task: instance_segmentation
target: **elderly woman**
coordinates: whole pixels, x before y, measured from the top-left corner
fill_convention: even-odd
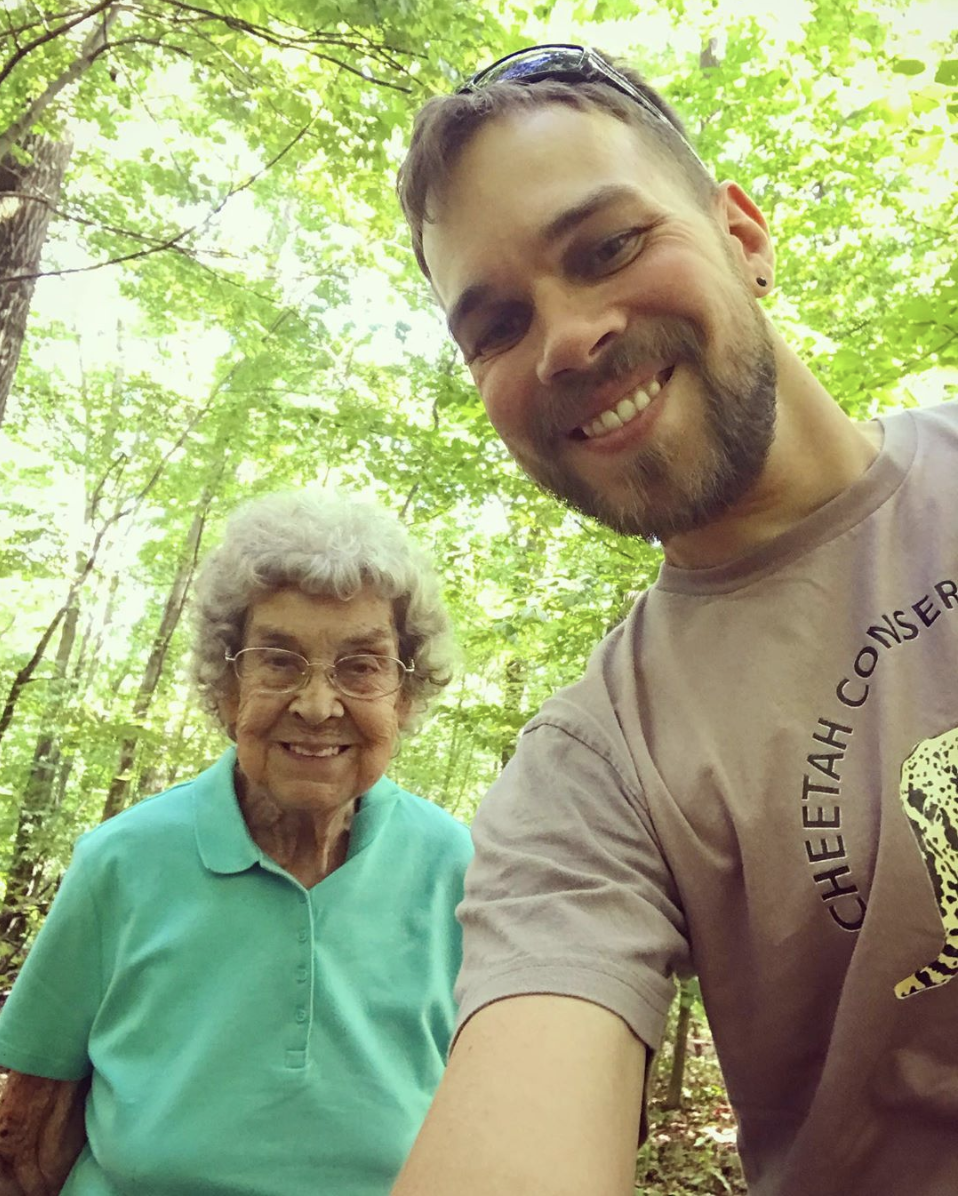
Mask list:
[[[0,1063],[13,1069],[0,1110],[0,1192],[78,1196],[244,1194],[260,1196],[385,1196],[411,1145],[441,1073],[453,1022],[452,986],[461,954],[454,914],[470,849],[468,831],[436,806],[399,788],[383,775],[399,741],[449,676],[448,625],[433,576],[393,517],[352,499],[305,493],[264,498],[236,515],[199,577],[195,669],[201,695],[235,743],[202,775],[128,810],[81,838],[59,893],[0,1018]],[[85,1099],[85,1124],[75,1114]]]

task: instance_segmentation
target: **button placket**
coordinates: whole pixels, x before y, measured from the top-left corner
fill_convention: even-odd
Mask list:
[[[298,962],[293,967],[294,999],[292,1014],[295,1030],[292,1037],[296,1049],[286,1051],[286,1067],[292,1069],[305,1068],[309,1050],[309,1041],[312,1025],[312,987],[311,980],[312,970],[313,912],[308,892],[302,889],[301,894],[303,921],[296,933]]]

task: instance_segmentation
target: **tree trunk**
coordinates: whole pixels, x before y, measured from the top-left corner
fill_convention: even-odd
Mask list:
[[[510,656],[505,664],[503,687],[503,712],[509,723],[504,729],[504,738],[500,751],[499,765],[503,770],[514,754],[516,746],[516,738],[521,717],[522,705],[525,692],[527,669],[526,662],[518,656]]]
[[[72,147],[69,142],[55,142],[43,137],[30,134],[23,138],[20,147],[30,158],[27,162],[16,161],[11,154],[0,160],[0,425],[4,417],[7,398],[11,389],[19,360],[35,283],[30,277],[5,283],[4,278],[35,274],[38,270],[53,206],[57,201]]]
[[[121,12],[119,7],[105,1],[93,6],[83,19],[93,23],[77,54],[61,74],[49,82],[40,95],[33,99],[12,123],[0,133],[0,425],[3,417],[19,359],[35,282],[52,212],[59,198],[64,173],[72,151],[71,141],[54,142],[30,131],[62,91],[83,75],[106,47],[109,31]],[[15,157],[16,149],[29,158],[26,163]]]
[[[180,620],[189,587],[196,568],[205,522],[213,499],[214,485],[210,484],[204,493],[195,513],[138,690],[132,709],[131,722],[139,727],[148,713],[163,669],[172,636]],[[110,786],[103,808],[101,821],[105,821],[123,809],[127,800],[140,738],[139,732],[126,737],[121,744],[117,769]],[[218,470],[216,482],[222,474]]]
[[[64,617],[55,663],[55,676],[51,686],[49,701],[43,715],[43,730],[37,740],[20,807],[11,863],[7,873],[4,901],[0,914],[0,942],[2,946],[3,970],[9,975],[19,969],[25,944],[36,916],[45,914],[56,885],[56,878],[47,877],[48,838],[60,788],[57,784],[61,768],[61,748],[56,729],[60,726],[67,703],[68,667],[76,639],[79,611],[75,600]]]
[[[106,523],[97,534],[85,559],[78,558],[78,566],[65,600],[41,635],[32,655],[15,675],[0,713],[0,742],[6,733],[14,716],[17,705],[25,687],[33,678],[34,673],[44,657],[47,647],[64,619],[74,607],[78,595],[93,568],[110,523]]]
[[[692,989],[688,982],[681,982],[679,989],[679,1008],[676,1026],[671,1070],[664,1108],[670,1110],[677,1110],[683,1108],[683,1098],[684,1076],[693,997]]]
[[[0,741],[2,741],[13,719],[19,699],[45,655],[48,645],[93,569],[108,532],[121,520],[135,514],[157,483],[172,455],[172,449],[164,455],[144,485],[124,502],[118,501],[111,513],[103,519],[84,560],[78,555],[77,569],[64,602],[42,634],[30,658],[15,675],[0,712]],[[102,491],[112,470],[109,465],[93,489],[87,501],[86,520],[91,526],[97,513]],[[184,439],[185,432],[173,449]],[[223,466],[222,462],[219,467],[221,473]]]
[[[499,755],[499,765],[503,770],[515,752],[518,734],[524,719],[524,710],[528,672],[528,663],[520,650],[508,657],[505,663],[502,687],[503,737]],[[517,549],[513,597],[517,605],[524,600],[529,591],[528,587],[531,578],[540,576],[542,567],[540,552],[545,536],[542,526],[534,525],[527,530],[524,541],[517,544]]]

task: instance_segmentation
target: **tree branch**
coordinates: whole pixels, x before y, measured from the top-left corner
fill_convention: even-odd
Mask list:
[[[2,192],[3,198],[9,197],[38,203],[44,206],[54,215],[61,219],[87,227],[135,240],[148,245],[165,248],[165,242],[160,238],[133,230],[115,226],[74,213],[59,207],[45,196],[34,192],[10,190]],[[10,279],[0,279],[0,283]]]
[[[936,357],[945,349],[958,340],[958,332],[942,325],[950,334],[943,341],[917,356],[898,365],[893,373],[872,383],[873,386],[883,387],[910,374],[918,367]]]
[[[72,19],[46,32],[32,41],[27,43],[15,52],[0,71],[0,84],[2,84],[19,62],[34,50],[62,35],[84,21],[109,8],[116,0],[100,0],[100,2]]]
[[[102,53],[120,48],[124,46],[148,45],[180,55],[188,60],[192,60],[193,56],[188,48],[168,43],[158,37],[154,38],[142,35],[133,35],[119,40],[106,42],[90,59],[97,57]]]
[[[58,218],[136,241],[160,249],[168,248],[162,239],[130,229],[115,226],[70,212],[58,207],[45,197],[31,192],[7,191],[2,195],[42,203]],[[246,293],[266,303],[275,303],[275,297],[260,291],[213,267],[200,259],[186,247],[175,245],[172,249],[194,263],[199,268],[221,283]],[[237,255],[222,252],[218,256],[238,259]],[[114,259],[96,266],[113,264]],[[0,284],[12,280],[0,278]],[[49,273],[57,275],[62,272],[55,271]],[[214,251],[206,250],[208,256]]]
[[[16,38],[18,34],[25,33],[38,28],[49,28],[47,13],[42,15],[38,18],[16,26],[8,25],[0,34],[0,39],[11,36],[19,49],[19,43]],[[78,8],[72,8],[57,14],[54,19],[66,20],[84,10]]]
[[[27,107],[23,114],[8,127],[0,137],[0,162],[9,154],[13,146],[32,126],[40,115],[62,89],[86,71],[102,49],[110,26],[119,14],[121,8],[112,0],[101,0],[100,4],[87,12],[83,18],[79,18],[71,23],[71,27],[92,14],[104,13],[103,19],[87,37],[74,60],[62,74],[50,82],[41,95]],[[0,75],[0,85],[4,76]]]
[[[214,21],[235,31],[244,33],[280,48],[290,48],[308,51],[311,56],[330,63],[368,82],[407,94],[411,93],[412,88],[370,74],[329,54],[324,54],[314,48],[318,45],[336,46],[350,50],[363,50],[378,58],[385,59],[388,66],[393,63],[386,55],[387,51],[392,54],[400,53],[397,48],[386,45],[381,46],[364,38],[355,42],[336,34],[322,34],[317,31],[307,35],[277,34],[271,29],[228,14],[219,13],[179,0],[166,0],[165,7],[191,14],[204,21]]]
[[[48,277],[57,277],[94,271],[109,266],[141,259],[156,253],[178,248],[181,241],[192,234],[202,231],[233,197],[251,186],[281,160],[307,133],[318,118],[315,114],[280,151],[238,185],[230,188],[204,218],[196,224],[181,230],[174,235],[140,250],[95,263],[88,266],[36,272],[0,277],[0,284],[8,284]]]

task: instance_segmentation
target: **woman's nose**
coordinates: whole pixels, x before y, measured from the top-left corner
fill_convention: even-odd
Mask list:
[[[289,709],[310,722],[321,722],[331,717],[341,717],[344,712],[341,696],[331,682],[324,669],[314,666],[307,681],[293,696]]]

